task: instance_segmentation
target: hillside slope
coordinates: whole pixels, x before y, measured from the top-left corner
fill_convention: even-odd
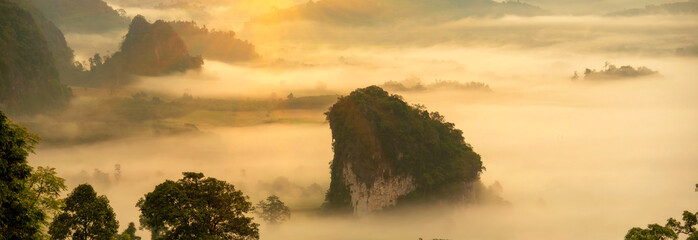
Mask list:
[[[53,59],[46,40],[31,15],[16,4],[7,0],[0,0],[0,53],[0,101],[0,109],[12,113],[35,113],[64,106],[69,101],[71,94],[70,89],[60,83]]]

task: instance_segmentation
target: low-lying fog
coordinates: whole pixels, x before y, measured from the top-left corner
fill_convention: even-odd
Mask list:
[[[693,191],[698,179],[698,78],[698,60],[653,52],[628,54],[599,47],[599,39],[621,39],[641,34],[636,32],[627,35],[607,33],[586,45],[563,44],[544,47],[474,47],[452,41],[446,45],[384,47],[380,46],[304,47],[295,49],[289,42],[281,52],[256,63],[234,65],[207,60],[202,71],[173,76],[144,79],[134,88],[177,96],[186,92],[198,97],[267,97],[273,94],[282,97],[291,92],[306,94],[346,94],[359,87],[418,76],[426,85],[438,79],[465,82],[473,81],[487,83],[493,92],[460,91],[392,92],[402,95],[408,103],[425,104],[428,110],[440,112],[464,132],[464,137],[482,157],[486,169],[481,178],[486,185],[502,184],[501,196],[511,205],[475,205],[466,207],[421,209],[396,214],[347,219],[319,217],[316,213],[329,183],[329,162],[332,158],[331,135],[328,124],[302,124],[280,123],[230,128],[199,126],[202,132],[159,137],[136,137],[91,144],[57,147],[40,146],[30,160],[31,166],[54,166],[71,188],[87,181],[109,198],[123,230],[129,222],[138,222],[137,200],[166,179],[179,179],[183,171],[196,171],[233,183],[255,202],[275,193],[293,209],[291,221],[276,227],[269,227],[260,221],[262,239],[482,239],[621,239],[630,228],[677,217],[684,210],[695,211],[698,195]],[[583,77],[585,68],[602,69],[605,61],[619,65],[646,66],[660,74],[641,78],[601,81],[570,80],[576,70]],[[643,31],[643,37],[657,43],[665,40]],[[695,29],[695,21],[676,25],[678,29]],[[666,40],[673,49],[679,38]],[[149,232],[138,231],[145,239],[149,239]],[[315,113],[322,120],[323,110]],[[82,44],[76,39],[70,45]]]

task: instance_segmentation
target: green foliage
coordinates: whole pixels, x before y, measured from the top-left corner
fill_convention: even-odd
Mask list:
[[[26,160],[29,153],[33,151],[34,147],[38,142],[38,136],[30,133],[24,128],[14,124],[0,111],[0,210],[0,233],[6,239],[30,239],[38,233],[40,226],[40,222],[44,219],[44,215],[37,207],[28,205],[23,200],[23,194],[28,191],[27,186],[25,182],[31,177],[30,173],[31,169]]]
[[[265,200],[259,202],[256,206],[257,213],[259,214],[262,219],[271,224],[275,224],[280,223],[286,221],[290,218],[291,214],[289,208],[280,200],[278,196],[272,195]]]
[[[37,25],[40,31],[44,36],[46,42],[54,61],[57,72],[58,71],[60,81],[64,83],[71,83],[77,78],[82,78],[84,74],[82,70],[78,69],[74,64],[74,54],[72,49],[68,45],[62,32],[53,22],[46,18],[45,14],[34,5],[31,0],[12,0],[22,8],[31,14]],[[48,11],[49,15],[54,12]]]
[[[98,196],[91,185],[87,184],[82,184],[75,188],[68,196],[65,200],[65,205],[62,209],[61,213],[55,217],[49,228],[49,233],[52,239],[112,239],[116,234],[119,226],[118,222],[106,196]]]
[[[241,191],[235,189],[232,184],[212,178],[205,178],[202,173],[185,172],[183,178],[177,181],[168,180],[160,184],[152,191],[139,200],[136,206],[140,208],[141,213],[140,220],[141,225],[153,233],[152,239],[259,239],[258,224],[252,222],[252,218],[244,216],[254,208]]]
[[[135,235],[136,233],[136,228],[134,223],[132,222],[130,222],[127,228],[119,235],[118,239],[121,240],[139,240],[142,238],[140,237]]]
[[[346,208],[350,197],[342,178],[345,165],[351,163],[353,172],[359,180],[370,186],[376,178],[383,177],[386,170],[394,175],[408,174],[416,179],[416,190],[402,199],[411,201],[448,200],[459,200],[463,198],[467,184],[478,179],[480,172],[484,169],[480,157],[464,139],[460,130],[456,129],[454,123],[444,122],[444,117],[437,112],[428,112],[421,106],[409,106],[399,95],[391,95],[379,87],[371,86],[352,92],[349,96],[343,97],[326,113],[332,132],[333,140],[334,158],[330,165],[331,171],[331,179],[330,188],[326,196],[327,206],[331,208]]]
[[[49,218],[57,215],[64,206],[64,202],[60,197],[61,192],[67,189],[64,179],[57,176],[55,168],[45,167],[39,167],[33,170],[29,178],[25,181],[26,191],[23,196],[23,199],[26,205],[32,208],[38,208],[46,217],[41,222],[41,231],[37,233],[37,238],[46,239],[49,237],[43,232],[49,227]]]
[[[65,106],[72,95],[70,89],[59,82],[58,75],[52,55],[49,49],[45,38],[31,15],[13,2],[2,0],[0,4],[0,54],[0,92],[0,109],[14,114],[23,113],[30,114]]]
[[[673,218],[669,218],[664,226],[657,224],[650,224],[645,229],[636,227],[629,230],[625,237],[626,240],[666,240],[670,239],[677,240],[680,234],[687,234],[687,240],[698,240],[698,231],[696,231],[696,224],[698,224],[698,211],[694,214],[688,211],[683,211],[683,223]]]

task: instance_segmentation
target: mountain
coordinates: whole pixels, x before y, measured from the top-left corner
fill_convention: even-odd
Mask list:
[[[610,16],[630,16],[653,15],[691,15],[698,14],[698,0],[689,0],[691,1],[681,2],[668,3],[657,5],[648,5],[643,8],[636,8],[619,11],[608,14]]]
[[[61,82],[69,84],[74,82],[78,79],[84,78],[84,74],[81,70],[76,68],[74,63],[75,61],[73,50],[69,47],[62,31],[51,21],[46,18],[43,13],[39,10],[28,0],[9,0],[14,2],[23,9],[31,14],[42,34],[43,34],[53,58],[55,66],[59,74],[59,78]]]
[[[445,122],[443,116],[435,112],[428,112],[422,107],[408,105],[399,95],[391,95],[376,85],[355,90],[349,96],[341,97],[326,114],[332,131],[334,155],[331,165],[331,184],[326,196],[325,208],[336,210],[351,210],[356,215],[362,215],[394,206],[418,202],[456,202],[465,200],[473,183],[478,180],[483,167],[480,157],[464,139],[460,130],[454,128],[454,123]]]
[[[229,62],[249,61],[258,58],[259,56],[255,49],[254,45],[246,41],[237,38],[235,32],[231,31],[224,31],[210,30],[204,26],[200,27],[195,22],[177,21],[167,22],[183,40],[187,46],[191,54],[196,55],[200,55],[204,58],[218,61]]]
[[[59,26],[64,32],[95,33],[100,33],[113,30],[124,29],[128,26],[129,19],[123,16],[126,12],[120,12],[114,9],[105,2],[101,0],[29,0],[49,19]]]
[[[108,57],[103,62],[99,60],[91,69],[89,85],[100,85],[117,86],[131,82],[133,76],[159,76],[175,72],[183,72],[190,69],[199,69],[203,63],[202,58],[190,56],[184,42],[168,23],[159,20],[151,24],[142,16],[138,15],[132,21],[119,51]]]
[[[490,0],[387,0],[383,1],[361,0],[321,0],[315,2],[311,1],[289,8],[283,9],[254,18],[253,22],[270,23],[299,20],[307,20],[345,25],[370,25],[388,23],[402,20],[436,22],[454,20],[467,17],[499,17],[505,15],[513,15],[530,16],[543,14],[546,12],[538,7],[516,1],[497,2]]]
[[[68,102],[72,94],[69,88],[60,83],[58,72],[48,44],[44,35],[31,14],[12,1],[6,0],[0,0],[0,53],[0,101],[0,109],[12,113],[36,113],[65,106]]]

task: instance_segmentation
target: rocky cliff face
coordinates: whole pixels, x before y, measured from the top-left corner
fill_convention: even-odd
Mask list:
[[[325,207],[334,210],[351,211],[357,215],[362,215],[410,202],[421,202],[462,201],[469,192],[471,183],[478,180],[483,167],[480,157],[464,139],[460,130],[454,128],[454,124],[443,121],[444,117],[434,112],[430,113],[422,107],[407,105],[400,96],[389,94],[379,87],[373,86],[354,91],[348,96],[342,97],[332,106],[327,114],[333,137],[334,158],[330,165],[332,179],[326,197]]]
[[[394,176],[390,173],[386,171],[386,177],[376,179],[376,181],[369,184],[359,181],[358,177],[354,174],[351,163],[346,163],[343,170],[343,179],[349,190],[351,197],[351,204],[353,208],[354,215],[366,215],[372,212],[381,210],[396,205],[400,196],[406,195],[415,190],[415,182],[414,177],[405,175],[399,176]]]

